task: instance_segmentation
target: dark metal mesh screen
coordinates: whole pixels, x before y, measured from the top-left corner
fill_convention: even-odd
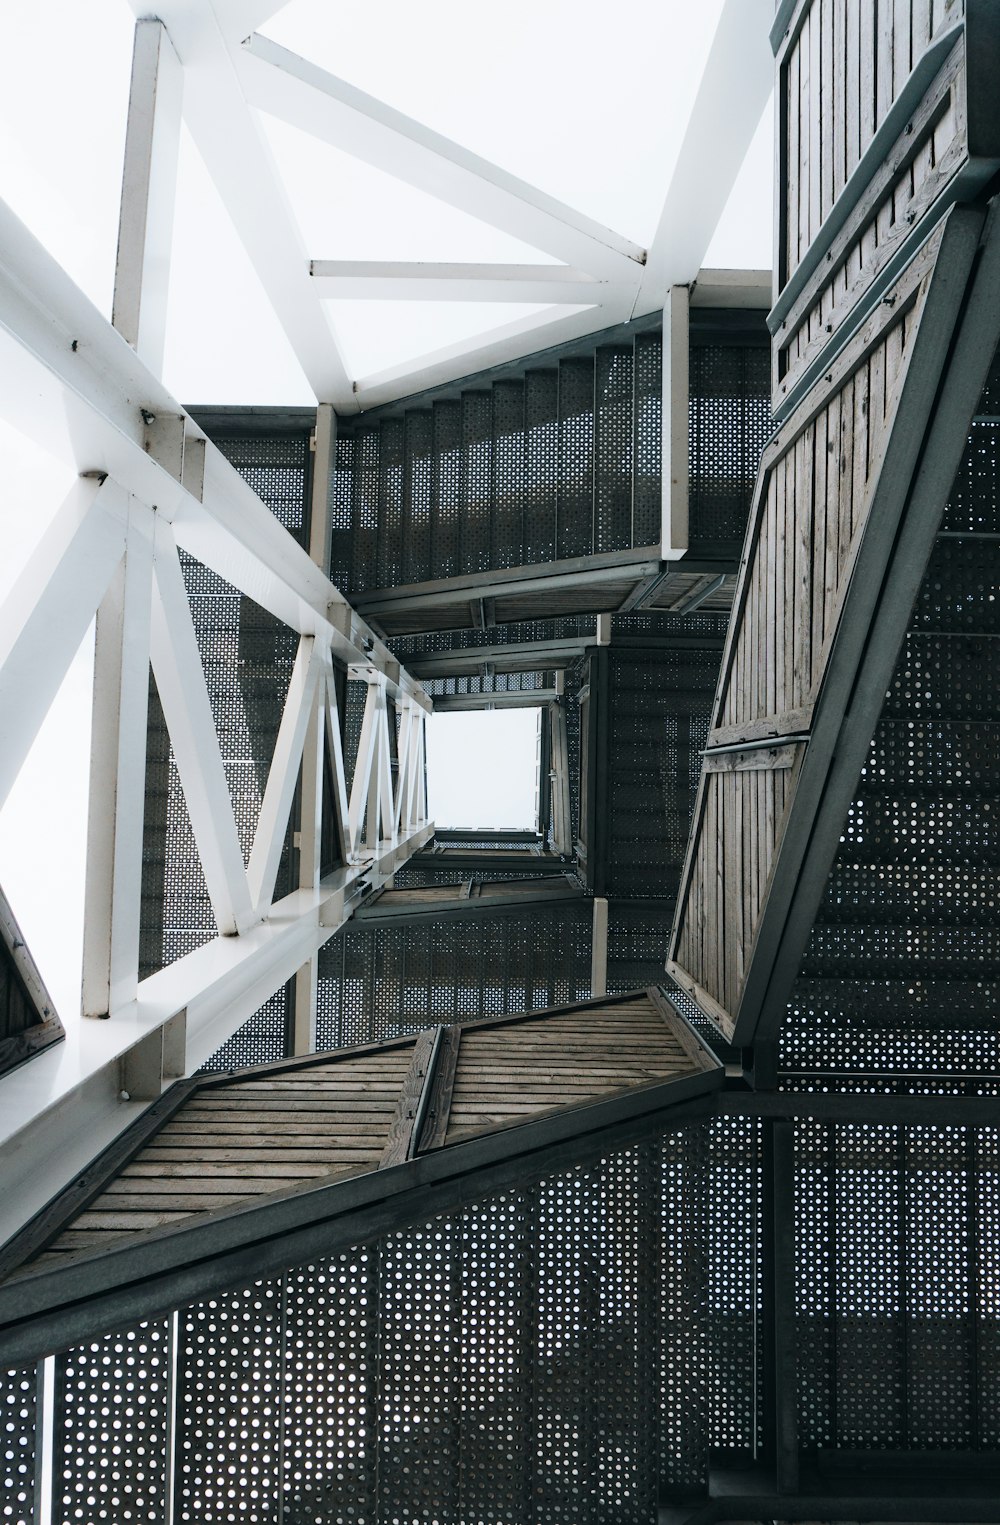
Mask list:
[[[1000,732],[1000,671],[993,650],[1000,625],[996,592],[1000,575],[1000,545],[995,538],[997,503],[992,424],[975,423],[914,608],[793,995],[782,1035],[782,1063],[788,1070],[929,1074],[945,1077],[1000,1077],[1000,1034],[996,1021],[996,980],[1000,967],[995,910],[1000,851],[998,736]]]
[[[706,1369],[709,1445],[729,1461],[745,1461],[757,1455],[763,1440],[765,1418],[762,1400],[764,1280],[763,1221],[763,1127],[757,1118],[715,1118],[708,1124],[707,1245],[707,1352]]]
[[[807,1120],[796,1124],[796,1324],[801,1442],[804,1448],[981,1451],[1000,1446],[1000,1311],[992,1294],[1000,1264],[999,1130],[995,1128],[841,1124]]]
[[[38,1400],[38,1380],[34,1367],[0,1371],[0,1432],[0,1518],[23,1525],[33,1525],[37,1517],[36,1479],[40,1420]]]
[[[418,405],[376,420],[343,421],[335,466],[333,577],[345,591],[358,592],[658,543],[660,527],[660,472],[659,423],[662,404],[659,334],[644,333],[557,361],[551,368],[531,368],[521,377],[475,378],[459,398]]]
[[[317,1012],[318,1048],[325,1049],[399,1036],[430,1025],[565,1004],[589,996],[591,911],[587,903],[519,913],[403,927],[348,925],[326,944],[320,954]]]
[[[164,1319],[90,1342],[58,1358],[55,1363],[53,1517],[61,1525],[91,1525],[97,1521],[159,1524],[167,1518],[171,1392],[171,1320]]]
[[[610,648],[610,721],[607,740],[609,806],[607,879],[609,894],[658,897],[674,895],[685,852],[693,802],[718,670],[719,652],[664,648],[650,653]]]
[[[689,467],[689,533],[691,542],[743,541],[761,454],[772,428],[770,406],[770,353],[767,347],[704,345],[690,347]]]
[[[279,1060],[290,1055],[290,1022],[294,996],[294,982],[289,982],[258,1008],[242,1025],[201,1067],[201,1072],[228,1071]]]
[[[681,1492],[703,1481],[706,1467],[704,1125],[656,1138],[480,1199],[466,1208],[184,1309],[170,1319],[89,1343],[59,1358],[54,1417],[58,1461],[55,1521],[164,1521],[166,1478],[172,1476],[172,1519],[201,1525],[412,1520],[641,1525],[656,1521],[658,1487]],[[14,1408],[19,1432],[32,1437],[33,1374],[23,1374]]]

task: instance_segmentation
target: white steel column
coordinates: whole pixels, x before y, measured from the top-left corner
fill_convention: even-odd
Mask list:
[[[183,84],[181,67],[162,22],[145,18],[136,23],[126,139],[112,322],[157,377],[162,374]]]
[[[87,845],[82,988],[82,1015],[99,1018],[134,999],[138,981],[146,743],[152,580],[153,515],[134,501],[130,506],[125,555],[98,610],[96,628]]]
[[[609,906],[607,898],[597,897],[593,900],[591,994],[593,997],[607,995],[608,933],[608,918]]]
[[[687,550],[689,541],[689,463],[689,293],[686,286],[672,286],[668,294],[663,316],[662,367],[662,507],[661,554],[664,559],[677,558]]]

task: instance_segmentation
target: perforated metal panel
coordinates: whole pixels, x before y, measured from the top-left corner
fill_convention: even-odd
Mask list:
[[[498,1525],[600,1524],[654,1525],[658,1487],[683,1488],[703,1478],[707,1451],[704,1400],[705,1242],[698,1218],[705,1129],[697,1125],[546,1177],[533,1176],[455,1212],[186,1309],[148,1328],[112,1335],[60,1358],[55,1415],[58,1468],[53,1521],[290,1521],[318,1525],[389,1521],[469,1520]],[[34,1427],[32,1372],[9,1381],[7,1444],[27,1495]]]
[[[294,984],[290,981],[257,1010],[201,1067],[201,1072],[213,1072],[240,1069],[256,1064],[272,1062],[290,1056],[290,1029]]]
[[[433,424],[431,412],[424,410],[413,410],[406,415],[405,426],[403,484],[403,532],[401,581],[405,583],[424,581],[436,575],[432,569],[431,547],[432,525],[432,472]]]
[[[631,344],[599,347],[597,351],[594,390],[595,427],[595,515],[595,550],[602,552],[620,550],[638,542],[633,539],[632,515],[634,422],[633,417],[633,348]]]
[[[38,1380],[35,1367],[3,1370],[0,1380],[0,1422],[2,1429],[0,1484],[0,1518],[21,1525],[34,1525],[36,1518],[36,1482],[39,1422],[38,1401]]]
[[[709,1456],[709,1393],[706,1381],[709,1353],[708,1240],[708,1127],[685,1129],[664,1137],[660,1162],[658,1243],[656,1253],[660,1269],[659,1303],[661,1308],[659,1397],[661,1422],[660,1492],[663,1498],[694,1498],[707,1484]]]
[[[805,1448],[979,1451],[997,1446],[998,1336],[1000,1317],[990,1290],[998,1259],[997,1173],[1000,1132],[996,1129],[809,1122],[796,1123],[796,1298],[801,1442]]]
[[[764,1275],[762,1192],[763,1184],[763,1129],[758,1119],[726,1117],[708,1123],[707,1248],[707,1392],[709,1446],[731,1461],[747,1460],[756,1455],[763,1440],[764,1415],[762,1402]]]
[[[311,1522],[359,1522],[373,1520],[377,1474],[373,1462],[378,1446],[377,1386],[379,1377],[378,1255],[370,1249],[358,1249],[288,1274],[285,1286],[285,1335],[283,1461],[285,1518]],[[321,1353],[317,1359],[317,1331],[322,1331]]]
[[[610,653],[611,714],[608,729],[608,833],[607,888],[614,895],[663,897],[675,893],[677,872],[683,862],[700,762],[718,670],[719,652],[664,648],[647,652],[612,649]]]
[[[91,1525],[97,1521],[161,1524],[167,1520],[171,1394],[171,1321],[164,1319],[86,1344],[58,1358],[55,1364],[54,1422],[54,1517],[63,1525]]]
[[[317,1006],[317,1044],[322,1049],[402,1035],[432,1024],[560,1005],[589,996],[591,911],[585,903],[550,909],[533,908],[527,913],[405,927],[347,926],[326,944],[320,954]]]
[[[995,1018],[1000,949],[995,923],[1000,874],[1000,822],[996,806],[1000,777],[1000,671],[993,652],[998,625],[996,592],[1000,550],[991,535],[996,513],[992,425],[974,423],[949,505],[923,579],[814,929],[791,1000],[781,1039],[781,1063],[791,1071],[827,1070],[981,1078],[988,1087],[1000,1072],[1000,1037]]]
[[[689,466],[690,473],[689,532],[691,541],[743,541],[761,453],[772,428],[770,408],[770,355],[767,347],[698,345],[690,349]]]
[[[662,530],[662,338],[659,332],[637,334],[635,341],[634,370],[634,460],[633,543],[640,546],[659,544]]]
[[[274,1280],[181,1311],[178,1330],[175,1465],[175,1520],[193,1525],[261,1525],[278,1517],[281,1488],[281,1461],[285,1395],[283,1379],[285,1286]]]

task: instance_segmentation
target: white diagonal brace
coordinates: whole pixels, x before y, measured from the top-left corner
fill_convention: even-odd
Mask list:
[[[333,808],[342,856],[346,862],[352,850],[348,796],[340,724],[339,709],[331,662],[326,652],[325,706],[326,747],[332,775],[334,790]]]
[[[183,84],[183,73],[163,24],[147,18],[136,23],[127,124],[112,317],[113,324],[156,376],[162,374]]]
[[[642,261],[644,251],[621,236],[375,98],[257,34],[247,40],[239,60],[240,76],[252,104],[473,216],[594,275],[620,273]]]
[[[773,87],[774,63],[768,36],[774,13],[773,0],[725,0],[640,282],[635,314],[641,315],[661,309],[671,286],[691,283],[697,276]]]
[[[315,641],[310,637],[302,637],[297,652],[260,811],[247,871],[252,905],[261,914],[271,902],[320,670],[315,653]]]
[[[416,743],[412,753],[412,770],[408,804],[409,818],[406,825],[411,830],[427,820],[426,783],[424,765],[426,729],[426,718],[421,711],[415,718],[417,728]]]
[[[603,302],[612,288],[609,282],[564,265],[447,263],[391,261],[312,260],[309,270],[318,293],[326,298],[424,301],[545,303],[573,305]]]
[[[352,857],[357,854],[361,842],[363,826],[369,807],[369,796],[377,790],[376,771],[378,736],[377,712],[380,697],[384,699],[377,681],[369,681],[351,789],[348,817],[350,853]]]
[[[400,707],[400,725],[398,745],[398,766],[393,813],[394,831],[397,835],[402,823],[406,821],[407,802],[410,784],[410,775],[411,753],[415,743],[415,728],[413,707],[405,703]]]
[[[248,106],[225,35],[227,7],[220,5],[221,21],[211,2],[192,6],[185,0],[164,0],[157,10],[185,67],[184,118],[279,321],[318,400],[332,403],[344,411],[356,411],[351,385],[331,325],[310,283],[307,256],[260,121]],[[143,0],[132,0],[137,14],[143,15]]]
[[[147,716],[149,683],[153,516],[144,505],[131,504],[125,554],[98,609],[96,625],[84,919],[82,1015],[99,1018],[135,999],[138,984]]]
[[[255,921],[234,815],[183,577],[169,525],[159,522],[156,528],[154,593],[151,628],[151,654],[155,678],[212,906],[220,933],[227,935],[246,930]]]
[[[381,842],[396,844],[396,835],[394,813],[394,798],[392,786],[391,756],[388,707],[383,695],[383,701],[379,711],[379,734],[376,765],[378,778],[378,807],[374,815],[369,810],[369,823],[374,825],[374,835],[370,836],[369,847],[376,852]]]
[[[325,726],[324,717],[326,684],[325,675],[319,655],[314,648],[314,655],[319,671],[312,693],[302,753],[299,823],[299,887],[314,890],[319,885],[321,865]]]
[[[125,549],[127,496],[115,483],[84,479],[75,483],[0,610],[0,806],[6,799],[40,727],[77,652]]]
[[[360,407],[366,409],[497,366],[627,321],[633,305],[632,291],[615,285],[603,289],[610,293],[603,303],[567,315],[557,306],[488,330],[474,339],[460,341],[356,380],[356,395]]]

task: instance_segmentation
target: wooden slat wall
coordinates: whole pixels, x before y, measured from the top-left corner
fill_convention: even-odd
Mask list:
[[[741,767],[707,773],[703,779],[702,811],[687,893],[687,912],[682,920],[670,970],[730,1038],[773,861],[805,746],[800,742],[778,767],[766,749],[739,754]]]
[[[881,304],[840,355],[821,393],[801,404],[764,453],[718,690],[708,746],[746,749],[708,755],[702,776],[667,967],[727,1036],[732,1037],[773,871],[807,743],[798,739],[770,749],[761,742],[809,736],[816,701],[859,553],[941,240],[937,231],[895,288],[892,304]]]
[[[779,441],[777,454],[765,460],[763,484],[756,507],[756,535],[737,599],[739,618],[716,717],[714,740],[753,739],[768,732],[767,722],[788,716],[788,724],[770,728],[775,735],[804,728],[822,672],[825,648],[835,627],[854,548],[863,530],[906,366],[917,309],[897,304],[876,343],[798,431]]]
[[[795,14],[791,41],[781,57],[780,92],[787,147],[785,170],[786,202],[785,233],[781,257],[781,285],[793,273],[900,92],[913,67],[932,39],[964,14],[964,0],[812,0]]]
[[[913,228],[968,160],[967,112],[964,91],[965,43],[960,36],[927,92],[872,179],[867,192],[832,242],[819,279],[810,281],[790,309],[776,335],[773,352],[775,404],[776,408],[852,309],[907,239]],[[844,182],[835,176],[839,194]]]

